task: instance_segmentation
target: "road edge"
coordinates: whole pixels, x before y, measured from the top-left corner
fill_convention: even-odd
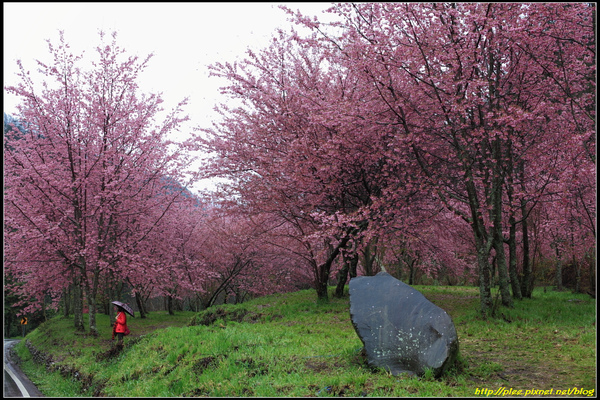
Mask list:
[[[13,348],[20,340],[11,340],[14,344],[9,347],[6,352],[6,362],[4,366],[5,370],[9,373],[23,394],[23,397],[45,397],[28,377],[22,371],[19,366],[21,360],[15,352]],[[24,389],[26,393],[23,393]]]

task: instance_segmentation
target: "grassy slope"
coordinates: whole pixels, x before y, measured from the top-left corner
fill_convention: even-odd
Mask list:
[[[48,374],[44,368],[31,362],[31,356],[21,341],[17,352],[24,361],[24,369],[47,396],[91,396],[96,395],[138,397],[181,396],[470,396],[477,395],[476,389],[497,389],[501,387],[525,390],[561,390],[575,387],[590,390],[596,387],[596,302],[588,296],[537,289],[533,298],[517,302],[514,309],[499,309],[500,318],[485,321],[477,318],[478,293],[476,288],[416,286],[432,301],[446,310],[452,316],[459,336],[461,357],[460,366],[441,379],[396,377],[381,371],[371,371],[363,362],[358,353],[362,346],[350,322],[347,299],[334,299],[327,305],[318,305],[312,290],[265,297],[239,305],[214,308],[198,315],[180,312],[175,317],[153,312],[148,319],[129,319],[128,324],[132,331],[122,352],[115,352],[112,346],[108,316],[98,315],[98,327],[106,327],[99,338],[73,334],[70,320],[55,318],[28,335],[27,339],[39,350],[52,355],[54,373]],[[75,370],[79,380],[71,378]],[[203,322],[211,325],[196,325]]]

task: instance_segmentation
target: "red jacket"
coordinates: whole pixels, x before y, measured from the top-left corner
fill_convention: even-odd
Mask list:
[[[122,333],[126,332],[127,328],[126,319],[126,314],[123,312],[119,312],[116,318],[116,322],[114,326],[113,333]]]

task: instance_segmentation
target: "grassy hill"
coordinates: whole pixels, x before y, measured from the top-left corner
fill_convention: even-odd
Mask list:
[[[424,295],[451,315],[456,326],[460,344],[460,356],[458,365],[440,379],[393,376],[381,370],[372,371],[359,355],[362,345],[350,322],[348,298],[334,299],[328,304],[318,304],[313,290],[264,297],[243,304],[214,307],[201,313],[182,312],[172,317],[163,312],[151,313],[147,319],[129,318],[128,324],[133,333],[126,337],[124,348],[119,352],[112,343],[108,316],[98,314],[98,325],[102,333],[98,338],[73,333],[72,321],[59,317],[50,320],[28,335],[15,349],[23,361],[22,368],[45,395],[56,397],[108,396],[123,397],[225,396],[234,397],[390,396],[476,396],[500,389],[537,390],[556,395],[558,390],[593,390],[596,385],[596,304],[589,296],[535,289],[534,298],[517,302],[514,309],[499,308],[496,319],[484,320],[477,317],[478,290],[471,287],[416,286]]]

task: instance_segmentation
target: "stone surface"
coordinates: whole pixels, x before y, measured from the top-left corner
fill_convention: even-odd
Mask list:
[[[458,350],[458,337],[453,323],[449,315],[442,309],[429,301],[417,290],[384,272],[380,272],[375,276],[362,276],[351,279],[349,286],[350,296],[350,316],[355,329],[364,346],[368,364],[372,367],[384,368],[394,375],[403,373],[422,375],[429,368],[433,370],[435,376],[439,376],[455,361]]]

